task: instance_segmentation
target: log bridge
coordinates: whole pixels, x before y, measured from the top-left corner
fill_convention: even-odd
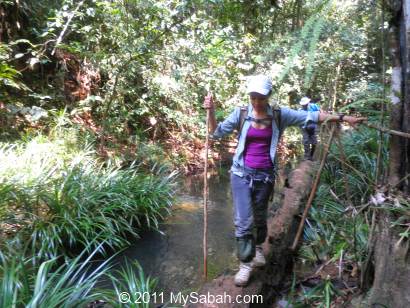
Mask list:
[[[315,162],[309,161],[302,161],[288,176],[288,185],[281,190],[281,205],[274,215],[268,218],[268,235],[267,239],[263,245],[267,263],[263,268],[255,269],[253,273],[249,284],[245,287],[236,287],[234,283],[234,275],[223,275],[218,277],[212,281],[207,283],[199,290],[198,294],[211,294],[215,296],[220,296],[225,294],[229,295],[231,299],[235,299],[239,295],[243,296],[261,295],[263,299],[259,296],[259,302],[254,302],[249,304],[237,303],[212,303],[189,305],[187,306],[193,308],[201,307],[205,308],[252,307],[272,307],[279,290],[283,287],[283,283],[293,269],[293,257],[295,252],[291,250],[292,243],[295,237],[302,213],[312,187],[313,179],[316,168]]]

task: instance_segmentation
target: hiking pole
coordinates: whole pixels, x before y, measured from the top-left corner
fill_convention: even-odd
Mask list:
[[[207,211],[208,183],[207,179],[208,167],[208,159],[209,137],[209,126],[210,114],[210,110],[208,107],[206,110],[206,137],[205,146],[204,169],[204,185],[203,196],[204,204],[203,206],[204,210],[203,243],[203,256],[204,268],[203,270],[205,282],[207,278],[207,217]],[[210,91],[208,91],[208,97],[212,95]]]
[[[308,214],[308,212],[311,206],[320,180],[320,176],[322,171],[325,164],[326,159],[329,152],[330,147],[335,131],[336,126],[334,125],[331,130],[329,138],[327,143],[325,146],[323,158],[322,158],[320,166],[317,172],[315,180],[306,205],[305,209],[303,213],[302,219],[299,225],[296,236],[292,245],[291,250],[295,250],[297,246],[304,227],[304,224]]]

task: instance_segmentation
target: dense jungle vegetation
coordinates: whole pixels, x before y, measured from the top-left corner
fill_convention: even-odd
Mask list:
[[[272,78],[276,104],[298,108],[298,100],[305,95],[319,99],[322,110],[366,116],[371,124],[409,132],[406,75],[398,83],[394,78],[398,67],[408,65],[402,60],[407,49],[402,44],[401,55],[397,55],[396,33],[403,18],[401,7],[407,5],[407,1],[323,0],[191,0],[118,0],[1,0],[0,8],[0,307],[79,307],[102,301],[119,307],[117,291],[121,289],[147,291],[155,290],[155,279],[146,277],[138,264],[129,264],[116,276],[110,269],[110,258],[96,269],[90,267],[93,258],[127,246],[130,238],[138,236],[143,228],[157,229],[159,221],[169,213],[176,189],[176,175],[200,172],[205,131],[205,114],[201,102],[208,91],[212,92],[218,104],[217,118],[223,119],[234,106],[246,104],[245,85],[246,76],[262,72]],[[315,201],[305,228],[303,245],[300,250],[300,261],[324,268],[334,265],[337,271],[319,272],[319,282],[307,291],[296,275],[286,300],[295,307],[329,307],[350,301],[361,291],[369,291],[363,300],[375,298],[377,291],[376,230],[382,230],[381,220],[395,236],[392,245],[408,245],[410,234],[410,202],[408,198],[408,146],[405,137],[391,137],[367,126],[354,130],[345,127],[333,144]],[[287,131],[283,141],[285,147],[299,148],[299,137],[297,129]],[[103,277],[112,281],[115,288],[111,290],[94,287]],[[225,144],[215,145],[211,162],[220,161]],[[403,265],[403,276],[410,269]],[[380,303],[388,301],[388,294]]]

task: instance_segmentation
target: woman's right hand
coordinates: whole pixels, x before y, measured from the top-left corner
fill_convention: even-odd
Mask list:
[[[205,97],[203,105],[203,108],[207,109],[214,110],[214,105],[213,98],[212,94],[208,93],[209,94]]]

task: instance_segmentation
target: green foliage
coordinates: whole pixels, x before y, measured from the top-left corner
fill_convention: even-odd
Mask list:
[[[311,39],[309,46],[308,54],[307,59],[307,64],[305,76],[304,81],[304,87],[305,89],[309,89],[311,85],[311,81],[313,72],[313,64],[315,60],[315,57],[317,46],[319,39],[321,33],[325,24],[325,21],[323,17],[319,17],[319,18],[314,26],[312,30]],[[328,12],[328,8],[326,11],[326,8],[322,14],[327,14]],[[330,7],[330,5],[327,6]]]
[[[331,279],[329,276],[314,287],[305,289],[306,288],[302,288],[302,293],[296,293],[295,284],[296,280],[294,275],[292,282],[291,291],[288,297],[289,298],[289,302],[288,306],[298,308],[313,307],[332,308],[332,301],[336,295],[341,295],[337,288],[333,284]]]
[[[46,221],[41,218],[34,221],[30,229],[32,245],[39,248],[40,253],[52,255],[58,253],[58,248],[63,245],[70,247],[74,247],[78,245],[93,247],[92,240],[97,243],[104,242],[112,248],[121,248],[129,244],[125,237],[130,234],[138,238],[138,231],[141,227],[158,228],[158,221],[166,212],[172,201],[172,191],[169,185],[172,177],[159,174],[150,176],[138,173],[138,169],[130,168],[122,171],[117,168],[97,169],[95,165],[89,164],[85,165],[79,164],[65,170],[66,174],[64,178],[54,184],[50,192],[41,192],[37,198],[47,206],[49,214],[54,215]]]
[[[357,215],[358,209],[369,200],[372,193],[376,165],[378,145],[377,141],[377,131],[362,128],[354,133],[342,135],[341,142],[346,158],[347,165],[343,165],[337,158],[342,157],[337,146],[333,145],[326,165],[321,177],[321,184],[318,190],[310,213],[309,224],[305,229],[304,235],[306,243],[301,250],[301,257],[311,261],[322,261],[337,258],[341,250],[345,251],[345,258],[358,261],[362,260],[366,257],[368,228],[364,215]],[[387,140],[385,140],[383,150],[384,154],[382,163],[383,168],[387,168]],[[346,195],[345,184],[346,179],[349,187],[349,195]],[[353,207],[348,204],[352,202]]]
[[[290,55],[281,73],[278,78],[278,83],[281,83],[286,76],[294,65],[297,58],[299,55],[307,42],[309,45],[305,78],[305,88],[308,88],[311,77],[312,71],[312,64],[314,60],[318,41],[322,30],[324,25],[325,18],[330,8],[333,1],[324,1],[320,9],[317,13],[312,15],[306,22],[300,32],[300,36],[295,39],[294,45],[290,51]]]
[[[37,1],[2,1],[7,24],[1,24],[6,39],[0,45],[0,75],[1,101],[22,107],[42,106],[52,118],[42,126],[15,116],[15,123],[5,124],[22,133],[23,142],[0,145],[0,222],[18,226],[25,235],[31,235],[29,243],[34,253],[54,257],[77,245],[93,250],[102,242],[112,247],[124,247],[126,234],[139,235],[132,225],[157,227],[158,221],[167,210],[171,199],[173,178],[164,171],[165,166],[191,163],[180,147],[193,144],[205,133],[202,99],[210,89],[218,103],[218,118],[222,119],[236,105],[243,105],[247,100],[244,84],[247,75],[263,73],[272,77],[274,84],[274,97],[280,105],[291,104],[301,96],[307,95],[324,98],[324,108],[343,101],[342,111],[359,112],[373,120],[378,118],[383,92],[377,74],[381,60],[379,37],[380,18],[373,13],[375,2],[319,0],[293,1],[179,1],[97,0],[91,1],[57,0]],[[323,185],[319,190],[304,236],[309,240],[301,252],[310,260],[334,258],[347,249],[347,258],[362,259],[368,230],[362,216],[341,220],[341,215],[352,215],[353,210],[347,205],[343,182],[345,177],[352,188],[350,197],[356,208],[370,197],[376,165],[377,135],[363,130],[357,135],[347,135],[342,141],[351,170],[343,167],[335,157],[341,157],[337,148],[333,148],[322,178]],[[329,281],[321,290],[320,299],[327,301],[332,295]],[[85,114],[93,120],[89,123],[75,124],[74,118]],[[89,96],[78,102],[70,99],[82,91]],[[51,262],[43,266],[42,271],[51,275]],[[384,146],[382,166],[386,166],[387,151]],[[98,82],[90,78],[90,66],[97,76]],[[123,167],[130,161],[137,161],[139,166]],[[135,280],[128,268],[123,276]],[[52,110],[57,106],[66,107],[64,112]],[[108,158],[103,162],[96,156],[101,154]],[[295,138],[290,130],[286,137]]]
[[[302,306],[297,305],[296,303],[295,307],[306,307],[308,305],[316,304],[315,307],[326,308],[331,308],[331,302],[335,295],[341,295],[333,285],[329,277],[321,283],[315,287],[308,291],[303,294],[303,302]]]
[[[124,247],[128,244],[126,239],[129,234],[137,236],[140,229],[144,227],[158,229],[158,221],[166,214],[173,200],[175,174],[169,172],[160,165],[154,165],[148,174],[135,164],[123,170],[119,167],[102,165],[87,148],[80,151],[70,139],[70,130],[64,130],[66,139],[50,139],[40,135],[25,143],[11,144],[3,144],[0,148],[2,163],[0,170],[0,192],[1,196],[0,209],[2,221],[19,225],[22,233],[30,237],[31,248],[42,256],[55,257],[62,253],[69,253],[71,248],[87,247],[92,250],[102,242],[113,248]],[[62,132],[56,133],[62,127],[57,126],[53,133],[62,136]]]
[[[153,306],[149,303],[153,301],[152,295],[157,283],[157,279],[146,278],[142,268],[137,261],[131,264],[127,262],[124,266],[114,274],[111,273],[108,275],[114,287],[104,292],[107,298],[107,303],[114,307],[124,307],[124,305],[119,300],[119,295],[126,290],[130,295],[129,300],[125,307],[136,308],[148,308]],[[138,272],[138,277],[136,274],[136,269]]]
[[[341,112],[354,112],[359,111],[361,115],[368,117],[369,121],[379,122],[381,114],[382,104],[384,104],[385,112],[384,111],[385,117],[384,121],[388,123],[389,116],[386,110],[388,110],[390,105],[390,100],[387,98],[383,98],[383,85],[369,78],[363,78],[365,79],[355,80],[348,83],[345,96],[347,103],[338,110]]]
[[[121,282],[112,273],[112,257],[96,265],[91,260],[99,252],[101,245],[97,246],[95,250],[84,259],[86,252],[84,251],[73,259],[67,259],[62,262],[61,258],[54,258],[44,261],[39,260],[37,256],[26,257],[23,249],[10,243],[6,246],[3,246],[0,255],[0,307],[87,307],[98,300],[109,303],[115,307],[119,307],[118,295],[121,291],[126,290],[135,294],[139,292],[152,292],[156,284],[155,280],[145,276],[138,263],[128,264],[118,271],[122,278]],[[101,283],[104,278],[114,285],[114,289],[106,287],[98,287],[98,283]]]
[[[11,59],[11,49],[10,45],[0,42],[0,87],[4,89],[4,87],[11,87],[20,90],[25,90],[28,88],[20,81],[18,81],[18,77],[20,77],[21,73],[10,65]],[[0,98],[4,95],[3,94]]]
[[[366,34],[367,28],[363,26],[362,15],[357,11],[357,7],[351,3],[331,1],[310,1],[303,7],[302,26],[298,31],[289,32],[288,28],[284,27],[279,35],[274,36],[275,40],[260,43],[255,56],[258,60],[257,70],[266,72],[273,77],[276,99],[286,101],[290,92],[297,93],[298,98],[305,95],[324,98],[325,102],[329,101],[335,93],[339,97],[344,95],[347,83],[352,80],[356,80],[367,76],[367,56]],[[340,66],[341,70],[338,77],[335,69]],[[360,20],[360,24],[355,22]]]
[[[130,265],[119,271],[123,276],[121,281],[113,276],[110,264],[112,257],[96,267],[91,261],[98,254],[104,254],[107,247],[118,249],[127,247],[130,234],[137,238],[142,228],[158,229],[158,223],[168,212],[174,198],[175,176],[165,165],[153,157],[151,161],[144,159],[127,167],[111,165],[109,161],[102,163],[91,149],[90,137],[80,131],[64,110],[51,112],[49,135],[28,132],[19,143],[0,143],[0,231],[2,235],[0,259],[0,307],[85,307],[98,300],[118,305],[118,295],[113,288],[102,289],[96,286],[104,279],[127,290],[144,291],[154,289],[155,281],[146,277],[138,265]],[[147,149],[144,156],[155,152],[151,149]]]
[[[95,253],[90,254],[84,261],[80,261],[84,254],[59,265],[57,257],[37,264],[37,256],[27,257],[21,251],[16,251],[14,245],[7,245],[0,254],[0,284],[1,288],[0,297],[0,302],[3,307],[81,307],[101,297],[101,294],[93,290],[97,282],[106,272],[109,268],[107,260],[92,271],[90,270],[91,260]]]
[[[89,97],[82,101],[66,104],[69,111],[87,108],[102,131],[95,139],[96,144],[102,143],[118,151],[118,143],[130,145],[137,140],[147,144],[151,141],[169,145],[166,141],[178,139],[191,143],[205,134],[204,119],[205,113],[201,107],[204,95],[211,90],[219,104],[220,114],[225,115],[236,105],[243,105],[247,100],[244,83],[246,76],[257,73],[269,74],[274,81],[274,95],[281,105],[288,104],[288,92],[294,92],[298,96],[307,94],[331,99],[333,95],[335,67],[342,66],[340,80],[336,86],[337,93],[344,94],[349,79],[361,79],[370,63],[367,57],[367,35],[369,20],[358,11],[355,3],[341,3],[330,0],[310,0],[297,5],[293,2],[281,2],[261,1],[257,2],[207,1],[113,1],[103,0],[82,2],[70,0],[60,0],[34,4],[25,2],[25,13],[32,12],[36,17],[32,24],[37,35],[24,36],[25,41],[14,47],[16,52],[27,57],[26,64],[35,63],[31,68],[41,71],[48,70],[57,59],[50,53],[56,49],[63,57],[53,73],[55,78],[52,82],[44,81],[44,75],[36,75],[33,94],[24,99],[24,105],[35,102],[42,106],[63,105],[62,94],[70,96],[67,81],[73,79],[83,87],[96,86]],[[87,80],[86,67],[94,67],[102,81],[97,85],[81,85],[81,80]],[[82,72],[72,71],[68,57],[82,63]],[[181,154],[175,161],[184,164],[188,160]],[[50,97],[47,102],[40,98],[45,96]],[[30,76],[29,70],[23,74]]]

